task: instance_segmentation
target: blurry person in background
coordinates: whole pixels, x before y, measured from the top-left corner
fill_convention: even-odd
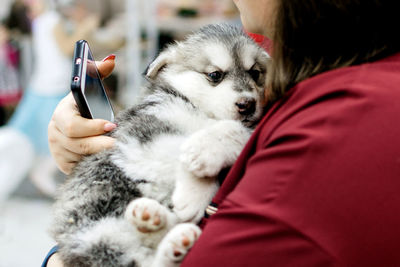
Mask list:
[[[8,15],[4,18],[4,25],[8,28],[10,41],[17,50],[18,54],[18,70],[19,84],[22,89],[26,88],[31,75],[33,66],[32,65],[33,60],[32,49],[32,37],[31,33],[32,29],[32,21],[37,15],[37,8],[32,8],[37,5],[32,5],[30,0],[8,0],[11,2]]]
[[[22,92],[19,80],[18,70],[19,52],[17,48],[10,40],[9,34],[9,30],[4,24],[0,23],[0,125],[4,125],[7,120],[9,111],[11,109],[17,104],[20,99]]]
[[[15,0],[11,5],[9,14],[5,20],[5,22],[4,22],[9,29],[17,32],[20,34],[30,34],[31,32],[31,19],[33,14],[32,13],[33,10],[29,7],[28,1],[20,0]]]
[[[8,15],[5,19],[4,24],[11,30],[19,34],[31,34],[31,24],[32,16],[34,16],[33,9],[32,10],[27,0],[14,0],[10,7],[10,11]]]
[[[20,99],[21,99],[24,76],[24,72],[21,68],[21,57],[23,57],[22,52],[24,44],[23,40],[27,40],[30,38],[31,30],[31,26],[30,11],[28,5],[22,0],[16,0],[8,5],[7,4],[8,10],[4,15],[0,23],[0,125],[4,125]]]
[[[23,179],[29,175],[34,185],[44,194],[50,196],[54,196],[56,184],[54,178],[57,170],[54,162],[50,155],[47,142],[47,125],[57,104],[69,91],[69,82],[71,70],[71,59],[75,40],[87,38],[96,30],[99,20],[95,14],[90,14],[84,1],[64,0],[47,1],[41,0],[30,1],[31,14],[34,14],[32,25],[33,52],[34,60],[33,72],[21,101],[7,125],[0,128],[0,203],[6,199],[16,188]]]

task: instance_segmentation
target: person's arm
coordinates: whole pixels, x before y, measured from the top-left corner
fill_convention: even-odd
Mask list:
[[[74,45],[77,40],[84,39],[88,39],[92,33],[97,27],[99,23],[99,18],[94,15],[89,15],[80,21],[76,21],[77,25],[76,24],[75,29],[72,33],[68,33],[65,28],[64,21],[60,19],[60,22],[55,25],[54,30],[54,36],[58,46],[62,52],[66,55],[72,55],[73,53]]]
[[[48,126],[48,133],[49,147],[52,155],[61,171],[67,174],[69,174],[73,168],[83,155],[91,154],[112,147],[114,143],[114,139],[110,137],[101,135],[114,129],[116,125],[108,121],[97,119],[87,119],[82,117],[77,109],[75,101],[71,93],[59,103],[54,112],[51,120]],[[115,65],[114,58],[112,57],[97,63],[99,72],[102,77],[108,76],[112,71]]]
[[[352,222],[353,217],[358,211],[353,198],[341,197],[360,193],[358,185],[361,181],[353,177],[367,177],[369,170],[364,173],[366,169],[354,169],[353,165],[356,151],[361,162],[368,162],[369,155],[361,149],[368,149],[367,142],[361,146],[362,140],[353,126],[359,125],[359,119],[365,112],[365,108],[346,90],[326,92],[322,89],[305,88],[292,94],[285,104],[277,103],[277,110],[270,110],[222,185],[223,190],[233,181],[240,179],[232,191],[223,197],[217,213],[211,216],[200,237],[182,263],[181,267],[214,266],[335,266],[338,262],[331,250],[334,243],[343,240],[347,243],[352,242],[351,235],[360,225]],[[371,192],[362,192],[361,200],[371,199]],[[379,177],[378,169],[370,174]],[[348,212],[347,207],[353,207],[352,212]],[[344,146],[343,135],[347,138]]]
[[[295,171],[296,162],[305,155],[307,142],[299,137],[297,141],[291,140],[288,136],[288,140],[267,149],[260,151],[248,163],[240,183],[220,206],[218,212],[211,217],[199,239],[184,260],[180,267],[220,266],[269,266],[273,267],[312,266],[332,266],[333,258],[323,249],[306,233],[302,233],[301,229],[297,229],[296,224],[303,221],[302,217],[298,216],[298,223],[281,217],[279,213],[290,213],[291,211],[279,206],[279,196],[284,187],[291,183],[292,175],[303,175]],[[299,205],[303,204],[300,200]]]

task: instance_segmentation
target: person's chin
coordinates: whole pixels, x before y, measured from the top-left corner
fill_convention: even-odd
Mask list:
[[[257,27],[251,23],[248,22],[243,19],[242,20],[242,24],[244,29],[248,32],[258,34],[263,34],[263,31],[259,28],[261,27]]]

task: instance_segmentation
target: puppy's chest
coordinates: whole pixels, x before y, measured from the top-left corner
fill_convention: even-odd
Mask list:
[[[165,105],[151,106],[138,112],[127,121],[119,130],[116,146],[118,148],[112,156],[113,162],[122,169],[125,174],[133,180],[144,180],[148,182],[140,185],[140,190],[146,195],[157,199],[172,192],[180,165],[181,146],[192,134],[205,127],[210,123],[210,119],[193,109],[180,105],[173,105],[170,103]]]

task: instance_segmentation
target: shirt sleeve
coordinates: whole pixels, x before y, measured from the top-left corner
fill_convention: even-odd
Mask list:
[[[331,257],[310,240],[282,222],[281,221],[254,213],[250,210],[230,202],[223,203],[227,209],[216,216],[215,219],[210,221],[201,237],[184,260],[182,267],[213,266],[252,266],[291,267],[295,266],[299,267],[304,266],[334,266]]]

